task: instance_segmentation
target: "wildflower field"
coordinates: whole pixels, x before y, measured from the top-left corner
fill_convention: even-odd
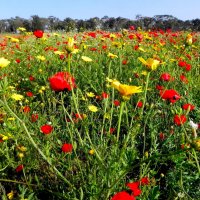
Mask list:
[[[24,28],[19,28],[20,33],[16,35],[0,34],[0,193],[1,199],[40,200],[64,199],[71,200],[159,200],[200,199],[200,168],[199,164],[200,146],[199,130],[200,126],[200,52],[199,33],[192,32],[150,31],[136,30],[131,25],[130,29],[115,33],[101,31],[74,33],[43,33],[40,29],[28,34]]]

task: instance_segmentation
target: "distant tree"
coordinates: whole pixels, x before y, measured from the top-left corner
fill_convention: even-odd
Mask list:
[[[35,15],[31,16],[32,20],[31,19],[32,23],[32,31],[39,30],[44,30],[45,28],[44,24],[43,24],[41,19],[38,15]]]
[[[63,23],[65,31],[69,32],[75,30],[76,26],[76,24],[75,20],[68,17],[69,18],[65,18],[63,21]]]
[[[51,31],[55,31],[57,28],[60,21],[59,18],[57,18],[53,16],[49,16],[48,19],[48,29]]]
[[[87,25],[86,21],[82,20],[78,20],[76,23],[76,27],[78,32],[81,32],[86,30]]]

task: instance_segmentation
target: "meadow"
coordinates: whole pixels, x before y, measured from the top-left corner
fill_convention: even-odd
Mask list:
[[[90,32],[70,33],[45,33],[39,29],[29,34],[22,26],[18,29],[20,33],[15,35],[9,34],[0,34],[0,185],[0,195],[3,200],[12,199],[26,200],[49,199],[86,200],[180,200],[200,199],[200,168],[199,164],[200,146],[199,130],[200,126],[200,100],[199,96],[200,88],[200,38],[198,32],[174,32],[170,30],[144,31],[131,26],[128,30],[123,29],[119,32],[107,32],[99,30]]]

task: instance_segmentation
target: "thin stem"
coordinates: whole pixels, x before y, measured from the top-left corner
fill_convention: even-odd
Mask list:
[[[117,134],[117,143],[119,140],[119,136],[121,125],[122,116],[125,103],[123,100],[120,106],[120,110],[118,123]]]
[[[146,101],[147,91],[149,82],[150,72],[147,73],[146,82],[144,94],[143,104],[141,112],[141,116],[143,116],[144,108]]]

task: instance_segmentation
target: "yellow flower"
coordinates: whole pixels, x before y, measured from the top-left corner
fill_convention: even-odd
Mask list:
[[[26,31],[26,28],[22,27],[18,27],[17,30],[22,32]]]
[[[97,112],[98,110],[98,108],[97,107],[93,105],[89,105],[88,108],[91,112]]]
[[[108,57],[112,58],[113,59],[114,58],[118,58],[118,56],[111,53],[108,53]]]
[[[152,58],[147,58],[149,59],[145,60],[141,57],[137,58],[145,65],[146,65],[148,69],[152,70],[156,70],[160,62],[160,61],[157,60]]]
[[[75,41],[74,43],[74,38],[70,37],[68,38],[68,42],[66,48],[66,49],[68,53],[72,53],[74,50],[74,45]]]
[[[92,62],[92,59],[86,56],[83,56],[80,58],[86,62]]]
[[[17,149],[23,152],[27,151],[27,148],[24,146],[19,145],[18,147],[17,145]]]
[[[43,56],[39,55],[36,57],[38,60],[44,61],[47,59]]]
[[[10,63],[11,62],[3,57],[1,57],[0,60],[0,68],[2,68],[8,66]]]
[[[14,93],[11,97],[13,99],[17,101],[19,101],[23,99],[24,97],[22,95]]]
[[[116,35],[111,33],[109,36],[111,37],[109,38],[117,38],[117,36]]]
[[[24,157],[24,153],[18,153],[18,155],[16,155],[20,158],[23,158]]]
[[[86,95],[89,97],[95,97],[95,94],[92,92],[86,92]]]
[[[132,86],[124,84],[121,84],[119,81],[115,80],[114,80],[107,78],[107,81],[111,83],[111,86],[118,90],[120,94],[121,94],[124,99],[129,99],[131,95],[135,94],[136,93],[141,93],[142,91],[141,86]]]
[[[186,39],[186,43],[189,45],[191,45],[193,41],[192,39],[192,35],[190,34],[188,34]]]
[[[11,192],[7,194],[8,199],[11,200],[13,199],[14,195],[14,193],[12,189]]]
[[[95,152],[94,149],[90,149],[92,150],[89,150],[89,154],[92,155],[94,155]]]
[[[54,36],[58,37],[60,35],[57,33],[53,33],[53,37]]]
[[[65,52],[58,51],[54,51],[55,54],[59,55],[63,55],[64,53]]]
[[[146,71],[142,71],[141,74],[145,76],[146,76],[148,72]]]
[[[19,41],[19,39],[11,37],[11,42],[16,43],[20,42]]]

